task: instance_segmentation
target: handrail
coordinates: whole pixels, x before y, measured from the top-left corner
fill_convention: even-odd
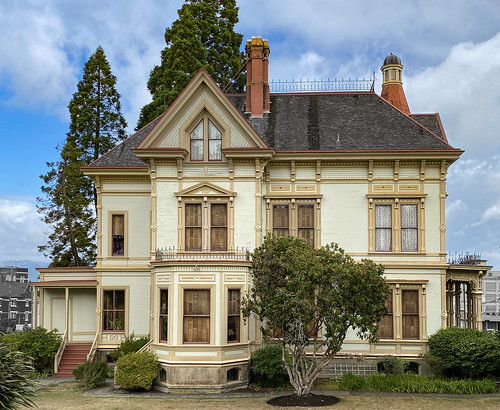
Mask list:
[[[57,352],[54,358],[54,374],[58,373],[58,368],[63,354],[68,342],[68,330],[66,329],[63,335],[63,337],[61,343]]]
[[[94,339],[90,350],[88,355],[87,356],[87,361],[88,361],[92,362],[95,356],[96,350],[97,352],[97,347],[99,335],[99,333],[97,332]]]
[[[153,342],[153,339],[152,339],[148,342],[142,347],[136,352],[138,353],[147,352],[151,352],[151,346]]]

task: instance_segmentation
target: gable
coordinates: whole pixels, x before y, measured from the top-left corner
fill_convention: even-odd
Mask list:
[[[205,70],[201,70],[193,79],[164,114],[159,119],[156,125],[138,145],[136,149],[165,149],[182,148],[189,151],[189,134],[199,122],[203,118],[209,119],[222,133],[222,148],[267,148],[265,143],[213,81]]]
[[[175,193],[176,197],[233,197],[237,194],[233,192],[208,182],[203,182]]]

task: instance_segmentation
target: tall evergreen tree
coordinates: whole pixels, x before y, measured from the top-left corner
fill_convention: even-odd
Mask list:
[[[239,51],[243,36],[234,31],[234,27],[238,20],[238,8],[235,0],[186,0],[186,2],[178,11],[179,18],[165,32],[166,47],[161,54],[161,64],[153,68],[147,85],[153,101],[142,108],[136,129],[140,129],[162,113],[174,100],[200,68],[204,67],[219,86],[224,87],[236,76],[245,63],[245,54]],[[245,75],[236,80],[232,88],[232,92],[242,92],[245,84]]]
[[[49,170],[46,174],[41,176],[45,185],[41,187],[45,196],[38,199],[38,212],[42,215],[42,219],[51,229],[47,244],[39,246],[39,250],[52,259],[51,266],[81,266],[91,264],[95,259],[95,246],[97,194],[90,178],[83,175],[80,168],[93,162],[124,138],[126,123],[121,113],[120,96],[115,88],[116,78],[112,73],[103,49],[99,46],[84,66],[83,76],[68,106],[70,114],[70,126],[64,147],[58,147],[61,157],[58,162],[47,163]]]

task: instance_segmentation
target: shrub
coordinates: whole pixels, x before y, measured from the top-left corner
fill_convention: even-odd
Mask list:
[[[110,358],[114,361],[118,360],[123,355],[136,352],[142,348],[146,344],[149,342],[149,338],[143,337],[136,339],[133,333],[131,336],[126,338],[120,345],[119,347],[110,353]]]
[[[429,338],[429,352],[426,357],[433,371],[438,374],[450,377],[467,378],[480,378],[495,374],[499,375],[500,365],[500,339],[490,332],[483,332],[478,330],[453,327],[441,329]]]
[[[5,335],[0,340],[14,350],[20,351],[33,359],[33,364],[36,371],[43,372],[52,372],[53,366],[53,359],[60,345],[62,339],[57,333],[57,328],[49,332],[41,326],[37,328]]]
[[[404,359],[394,356],[387,355],[382,357],[381,364],[382,365],[380,371],[387,375],[393,375],[391,376],[402,374],[405,372],[408,365],[408,361]]]
[[[106,362],[102,361],[98,361],[92,362],[88,361],[78,366],[78,367],[73,370],[75,377],[80,383],[80,385],[86,389],[91,389],[103,385],[105,382],[106,378],[110,377],[110,370],[113,371],[108,366]]]
[[[285,386],[288,382],[288,378],[282,358],[282,349],[280,344],[272,344],[257,350],[251,355],[250,363],[252,372],[255,380],[260,387],[271,387],[273,388]]]
[[[115,382],[124,388],[135,390],[140,389],[151,390],[153,382],[160,370],[160,365],[155,355],[148,352],[141,352],[139,353],[129,353],[119,358],[116,365],[115,376]]]
[[[344,374],[341,380],[337,381],[333,387],[340,390],[355,391],[382,391],[404,393],[429,393],[452,394],[483,394],[497,392],[495,381],[491,379],[476,380],[468,379],[446,379],[408,373],[392,376],[388,376],[382,373],[374,373],[367,377],[350,374]]]
[[[30,379],[30,375],[34,370],[30,363],[30,359],[21,352],[13,350],[0,341],[0,408],[14,408],[18,405],[27,406],[33,406],[34,404],[30,396],[34,394],[32,389],[35,384],[34,380]]]

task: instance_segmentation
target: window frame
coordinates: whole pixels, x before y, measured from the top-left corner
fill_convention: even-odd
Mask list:
[[[190,126],[186,127],[187,141],[187,148],[189,152],[189,161],[195,163],[215,163],[222,162],[224,159],[222,151],[225,131],[220,122],[215,119],[213,115],[209,114],[207,110],[203,110],[195,119],[190,122]],[[202,158],[193,158],[193,141],[201,141]],[[202,137],[195,135],[198,138],[193,138],[193,134],[200,124]],[[218,134],[214,134],[220,138],[213,138],[211,124]],[[212,151],[213,145],[218,145],[216,149]],[[215,150],[216,158],[211,159]],[[221,141],[216,144],[211,143],[215,141]]]
[[[109,257],[113,259],[122,258],[127,258],[128,256],[128,211],[108,211],[108,253]],[[114,254],[113,247],[114,244],[113,239],[113,216],[123,216],[123,254]]]
[[[106,333],[126,333],[127,331],[128,320],[127,315],[128,309],[127,288],[102,288],[102,293],[101,308],[102,316],[101,321],[102,331]],[[107,310],[104,306],[105,297],[104,294],[106,292],[113,292],[112,308]],[[104,312],[113,312],[113,320],[112,318],[113,329],[105,329],[105,319],[106,313]],[[115,312],[123,312],[123,329],[115,329],[116,319]],[[123,309],[116,308],[115,300],[116,300],[115,296],[116,292],[123,292]]]
[[[368,245],[368,254],[402,254],[406,255],[426,253],[425,244],[425,198],[426,194],[419,194],[406,197],[402,196],[396,197],[393,195],[381,196],[383,195],[367,195],[368,199],[368,234],[369,238]],[[377,206],[391,206],[391,250],[379,250],[377,242],[377,231],[381,229],[390,229],[377,226]],[[415,206],[415,211],[416,227],[407,228],[403,228],[403,216],[402,207],[408,205]],[[403,250],[404,241],[402,232],[406,229],[412,229],[416,231],[416,250]]]
[[[182,334],[182,344],[185,345],[201,344],[202,345],[210,345],[213,339],[212,336],[212,329],[213,327],[211,322],[213,317],[212,306],[212,302],[213,300],[211,288],[203,287],[199,288],[193,287],[186,287],[182,289],[182,319],[181,323],[182,329],[181,336]],[[201,341],[197,340],[191,341],[186,341],[186,318],[208,318],[208,341]],[[186,314],[186,292],[207,292],[208,296],[208,314]]]
[[[300,238],[299,234],[301,229],[306,229],[312,231],[310,244],[314,247],[318,246],[321,240],[320,236],[321,230],[321,204],[320,197],[297,198],[266,198],[266,233],[275,235],[278,229],[287,229],[283,226],[275,226],[275,210],[278,207],[288,207],[288,235]],[[312,226],[306,227],[301,227],[299,217],[301,207],[308,207],[312,205]],[[276,235],[279,236],[287,236],[285,235]],[[308,242],[305,238],[302,239]]]
[[[163,287],[159,289],[158,298],[159,302],[158,307],[158,339],[160,343],[168,343],[169,339],[169,319],[168,321],[169,313],[169,300],[170,302],[169,293],[169,287]],[[162,295],[163,291],[167,293],[165,311],[166,309],[166,313],[162,313]],[[167,319],[165,334],[166,338],[162,338],[163,333],[162,335],[163,320],[162,319],[166,317]]]
[[[422,342],[427,340],[426,327],[426,287],[427,281],[389,281],[393,304],[392,321],[393,334],[392,337],[384,337],[379,335],[379,340],[383,342],[386,341],[401,341],[399,342],[417,341]],[[418,337],[410,337],[404,334],[403,303],[403,294],[408,291],[417,292],[417,312],[408,313],[408,316],[418,316]],[[387,317],[386,315],[382,320]]]
[[[241,343],[241,333],[242,329],[241,322],[241,296],[242,292],[241,288],[228,288],[226,293],[227,295],[227,304],[226,302],[227,310],[227,317],[226,336],[226,340],[228,344],[235,343]],[[231,292],[238,292],[238,313],[230,313],[230,307],[231,300],[230,298]],[[229,340],[230,318],[237,318],[235,336],[236,338],[233,340]]]

